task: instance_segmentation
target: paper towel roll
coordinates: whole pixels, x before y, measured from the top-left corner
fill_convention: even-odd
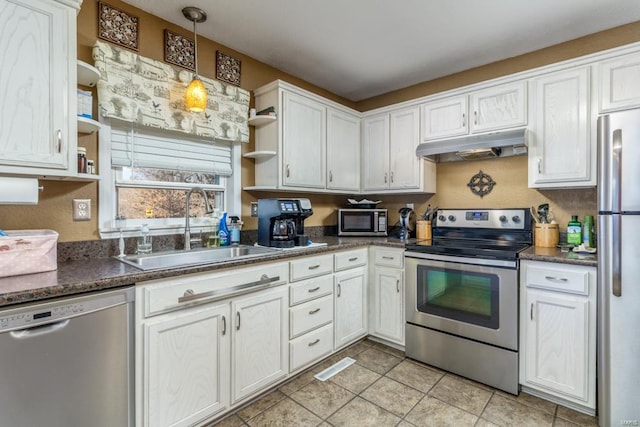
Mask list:
[[[38,180],[35,178],[26,178],[0,177],[0,204],[23,204],[34,205],[38,203]]]

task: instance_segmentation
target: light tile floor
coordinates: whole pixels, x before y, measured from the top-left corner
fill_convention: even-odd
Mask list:
[[[260,426],[393,426],[407,427],[416,426],[474,426],[478,427],[501,426],[551,426],[558,427],[597,426],[597,419],[524,393],[517,397],[424,364],[405,358],[403,352],[370,340],[364,340],[345,349],[300,374],[280,387],[211,426],[221,427]],[[314,379],[314,375],[345,357],[353,357],[357,362],[324,382]]]

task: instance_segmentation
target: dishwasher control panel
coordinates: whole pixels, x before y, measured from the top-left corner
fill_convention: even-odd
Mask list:
[[[8,315],[4,313],[0,316],[0,331],[11,329],[20,329],[35,326],[44,323],[48,323],[57,321],[63,318],[67,318],[85,311],[85,307],[83,303],[75,303],[43,308],[42,310],[32,309],[23,309],[11,310],[15,312]]]

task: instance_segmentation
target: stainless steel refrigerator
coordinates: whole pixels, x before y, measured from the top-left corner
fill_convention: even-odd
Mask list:
[[[598,410],[600,426],[638,425],[640,421],[640,110],[631,110],[600,116],[598,123],[599,162],[598,175],[598,319]]]

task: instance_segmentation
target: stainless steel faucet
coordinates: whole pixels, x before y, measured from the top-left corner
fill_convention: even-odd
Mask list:
[[[185,226],[184,241],[185,239],[184,250],[187,251],[191,250],[191,240],[189,219],[190,213],[190,197],[193,192],[199,192],[203,195],[205,203],[205,211],[210,214],[212,211],[209,204],[208,198],[205,192],[202,188],[198,187],[192,187],[188,192],[186,198]]]

